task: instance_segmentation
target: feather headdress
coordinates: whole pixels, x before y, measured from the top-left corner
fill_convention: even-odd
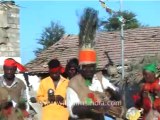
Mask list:
[[[96,63],[96,54],[94,50],[95,38],[96,31],[98,26],[98,12],[92,8],[87,8],[83,10],[85,11],[84,12],[80,19],[79,26],[80,31],[79,34],[79,50],[80,48],[79,56],[79,60],[80,64],[83,64]]]

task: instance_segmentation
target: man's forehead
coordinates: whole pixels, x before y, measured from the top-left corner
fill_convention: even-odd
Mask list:
[[[82,65],[82,67],[95,67],[97,65],[95,64],[86,64]]]
[[[144,73],[147,74],[156,74],[153,72],[148,70],[144,70]]]
[[[73,66],[68,69],[72,70],[75,70],[76,68]]]
[[[9,69],[13,69],[17,67],[15,66],[8,66],[4,65],[4,68]]]

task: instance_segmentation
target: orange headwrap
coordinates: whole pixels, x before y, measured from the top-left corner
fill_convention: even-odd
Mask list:
[[[13,59],[11,58],[7,59],[4,61],[4,66],[13,67],[17,67],[19,70],[19,72],[26,72],[27,70],[25,67]]]
[[[82,49],[81,51],[80,49],[79,56],[79,62],[80,66],[82,64],[87,64],[96,63],[96,54],[95,50],[91,49]]]

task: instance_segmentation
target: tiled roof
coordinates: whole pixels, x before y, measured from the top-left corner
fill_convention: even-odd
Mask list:
[[[142,57],[146,55],[155,55],[155,54],[160,52],[160,27],[149,27],[147,28],[142,28],[132,29],[124,31],[124,50],[125,60],[129,61],[134,58],[138,58]],[[47,72],[47,62],[52,59],[54,58],[58,58],[63,66],[65,66],[68,59],[79,56],[78,55],[78,36],[74,35],[67,35],[69,36],[65,36],[52,46],[45,50],[40,54],[37,56],[38,57],[26,65],[30,73],[40,73]],[[96,34],[96,39],[95,49],[97,53],[98,67],[99,68],[103,68],[108,62],[108,60],[106,56],[105,51],[110,51],[109,54],[110,58],[117,64],[121,64],[121,48],[120,33],[119,31],[117,32],[100,32]]]

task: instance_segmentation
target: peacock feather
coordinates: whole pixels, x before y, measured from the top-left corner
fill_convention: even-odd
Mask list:
[[[84,12],[80,19],[79,26],[80,31],[79,34],[79,47],[82,48],[93,48],[95,43],[95,41],[94,41],[97,28],[98,28],[98,12],[92,8],[87,8],[83,10],[85,11]]]

